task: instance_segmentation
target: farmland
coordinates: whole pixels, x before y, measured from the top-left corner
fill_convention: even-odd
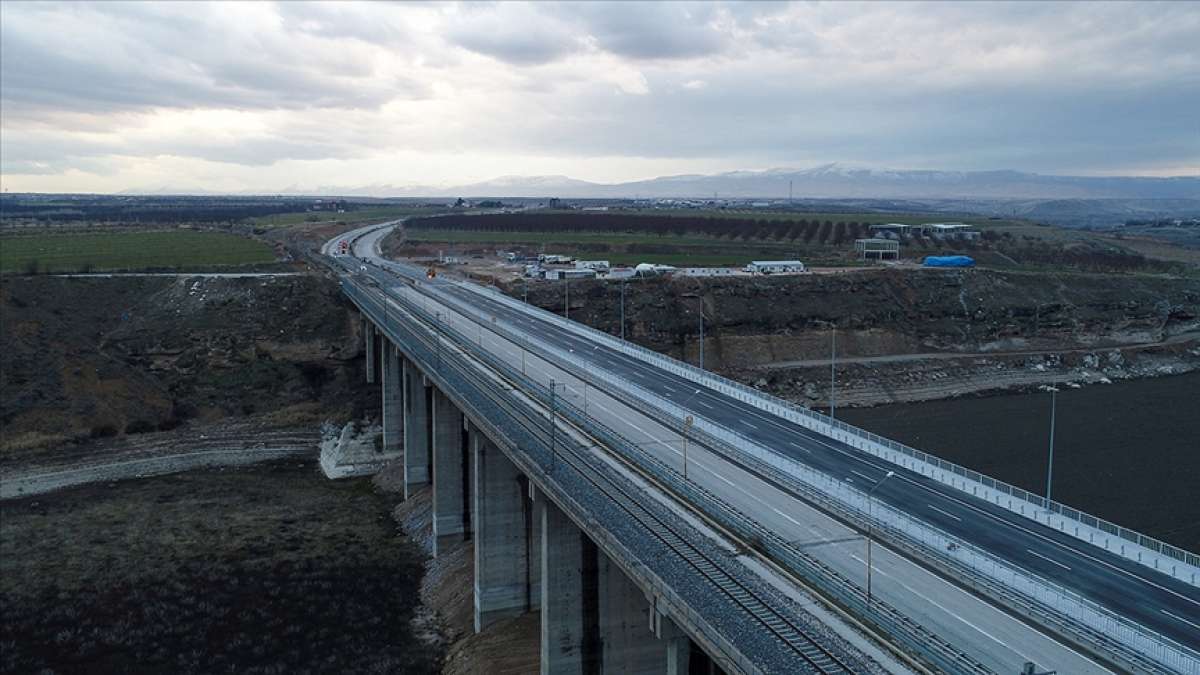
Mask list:
[[[442,246],[477,251],[504,247],[607,259],[614,264],[655,263],[683,266],[741,265],[754,259],[800,258],[812,266],[841,266],[857,263],[853,247],[856,239],[872,236],[870,226],[878,221],[931,222],[935,217],[897,217],[875,214],[821,214],[805,213],[771,214],[713,212],[666,215],[662,212],[616,212],[594,213],[540,211],[508,214],[462,215],[412,219],[405,224],[404,243],[432,251]],[[1112,239],[1091,233],[1017,221],[982,219],[971,222],[982,235],[972,240],[902,235],[900,257],[917,262],[926,255],[961,254],[974,255],[980,264],[1016,270],[1067,269],[1090,272],[1134,272],[1196,274],[1196,269],[1176,261],[1155,260]]]
[[[409,216],[429,215],[444,210],[431,207],[399,206],[382,206],[361,208],[341,213],[334,211],[309,211],[274,214],[249,218],[247,222],[259,227],[275,227],[299,225],[307,223],[360,222],[375,220],[384,220]]]
[[[69,272],[162,269],[196,269],[270,263],[276,259],[272,249],[263,243],[247,238],[225,233],[184,230],[74,234],[49,234],[5,236],[0,241],[0,272]]]

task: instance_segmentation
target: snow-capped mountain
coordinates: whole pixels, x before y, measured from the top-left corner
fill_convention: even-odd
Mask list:
[[[504,197],[526,197],[549,196],[584,198],[629,197],[658,198],[680,197],[708,198],[786,198],[790,193],[796,198],[968,198],[995,199],[1200,198],[1200,176],[1166,178],[1053,176],[1002,170],[970,172],[922,170],[885,170],[849,167],[832,164],[806,169],[777,168],[760,171],[738,171],[709,175],[692,174],[667,176],[647,180],[613,184],[592,183],[561,176],[507,176],[490,181],[440,190],[435,194]]]

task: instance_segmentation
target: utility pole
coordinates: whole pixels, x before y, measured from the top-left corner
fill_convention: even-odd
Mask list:
[[[703,300],[703,295],[698,295],[699,311],[699,334],[700,338],[699,343],[699,368],[704,371],[704,331]]]
[[[831,380],[829,404],[830,402],[830,416],[831,420],[835,418],[835,374],[836,352],[836,329],[835,325],[831,324],[831,355],[830,378]]]
[[[564,275],[565,291],[565,313],[564,311],[565,318],[569,319],[569,277]]]
[[[1050,387],[1051,399],[1050,432],[1049,430],[1049,450],[1047,474],[1046,485],[1046,498],[1049,502],[1052,497],[1052,478],[1054,454],[1055,421],[1056,415],[1056,399],[1057,387]]]
[[[528,278],[523,276],[523,302],[528,305]]]

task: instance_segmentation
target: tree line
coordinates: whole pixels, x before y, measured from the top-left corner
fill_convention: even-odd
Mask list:
[[[837,221],[799,218],[790,220],[638,214],[572,213],[513,213],[505,214],[471,215],[461,214],[409,220],[405,226],[416,229],[459,230],[493,232],[546,232],[550,233],[597,232],[653,234],[661,236],[701,235],[732,240],[791,241],[840,245],[870,235],[869,224],[855,221]]]

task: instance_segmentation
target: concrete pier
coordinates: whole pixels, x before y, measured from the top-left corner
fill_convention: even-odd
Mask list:
[[[652,620],[652,631],[662,645],[665,651],[665,672],[669,675],[687,675],[690,671],[691,657],[693,645],[689,637],[668,617],[652,609],[650,616]],[[710,670],[712,665],[710,661]]]
[[[433,488],[432,523],[434,538],[434,555],[463,539],[468,530],[467,482],[469,473],[466,453],[463,415],[441,391],[434,389],[433,394],[432,454],[433,474],[432,478]]]
[[[598,617],[602,672],[606,674],[637,675],[662,674],[667,666],[667,646],[655,636],[651,605],[643,593],[605,553],[598,551]]]
[[[403,447],[403,411],[404,389],[402,377],[401,357],[395,346],[384,340],[381,386],[382,390],[382,432],[383,444],[382,451],[386,454],[399,452]]]
[[[420,487],[429,483],[430,477],[430,431],[432,412],[430,404],[431,393],[423,375],[412,362],[404,360],[404,418],[403,422],[404,444],[404,495],[406,500]]]
[[[366,367],[366,381],[369,383],[375,383],[376,337],[376,330],[373,322],[364,317],[362,323],[363,332],[365,337]]]
[[[541,673],[558,675],[580,675],[598,672],[600,664],[597,621],[597,549],[587,536],[557,507],[548,501],[543,501],[539,508],[542,526],[541,557],[542,606],[541,625]]]
[[[475,534],[474,563],[474,623],[476,632],[480,632],[499,619],[520,615],[530,608],[529,561],[528,539],[525,525],[526,489],[517,468],[493,443],[480,433],[471,433],[474,526]]]

